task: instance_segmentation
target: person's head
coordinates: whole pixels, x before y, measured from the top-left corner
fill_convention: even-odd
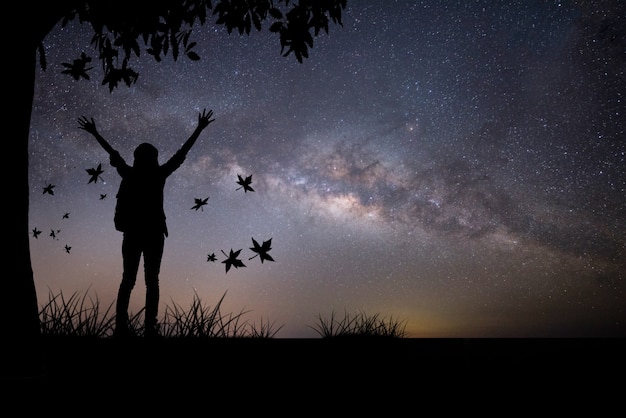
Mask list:
[[[148,143],[142,143],[135,149],[134,154],[134,167],[145,168],[153,167],[158,166],[158,152],[157,148],[152,145]]]

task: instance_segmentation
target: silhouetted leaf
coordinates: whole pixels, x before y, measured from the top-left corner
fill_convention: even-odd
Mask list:
[[[275,22],[270,26],[269,31],[275,33],[276,33],[280,32],[283,27],[283,23],[281,22]]]
[[[241,249],[234,251],[231,248],[229,255],[227,255],[222,249],[222,253],[228,258],[225,260],[221,262],[225,264],[225,269],[226,273],[230,270],[231,266],[237,268],[242,267],[246,267],[243,263],[242,261],[237,258],[239,255],[241,251]]]
[[[212,253],[207,255],[207,262],[215,262],[217,259],[215,255],[215,253]]]
[[[54,195],[54,191],[53,190],[55,186],[56,185],[48,184],[47,186],[43,188],[43,194],[47,194]]]
[[[248,176],[244,179],[243,179],[241,175],[237,174],[238,178],[237,184],[241,185],[242,186],[236,189],[237,190],[243,188],[245,192],[249,191],[254,192],[254,190],[250,185],[252,181],[252,175]]]
[[[66,253],[68,253],[69,255],[71,248],[71,247],[67,245],[65,245],[65,249]]]
[[[57,234],[60,233],[60,230],[51,230],[50,234],[48,235],[51,237],[56,240],[57,238]]]
[[[64,216],[63,214],[62,219],[68,219],[69,217],[69,213],[64,213]]]
[[[170,43],[166,43],[164,44],[165,48],[164,50],[164,54],[167,54],[167,46],[171,43],[172,49],[172,55],[175,62],[178,58],[179,54],[179,45],[177,40],[176,39],[176,35],[175,33],[171,33],[170,38]]]
[[[191,209],[194,210],[195,208],[196,212],[199,208],[200,209],[203,211],[203,206],[207,204],[209,197],[208,197],[204,199],[196,198],[194,198],[195,204]]]
[[[201,59],[199,55],[193,51],[188,51],[186,55],[192,60],[194,61],[198,61]]]
[[[115,88],[116,88],[120,81],[124,81],[125,84],[129,87],[134,83],[135,83],[138,77],[138,73],[131,69],[127,67],[125,62],[122,69],[112,68],[107,72],[102,81],[102,85],[108,85],[110,93]]]
[[[185,46],[185,50],[186,52],[190,52],[192,48],[194,48],[197,44],[197,42],[192,42]],[[185,39],[188,39],[188,36],[185,36]],[[186,44],[186,41],[185,42]]]
[[[39,57],[39,62],[41,67],[43,71],[45,71],[47,67],[47,60],[45,55],[45,51],[43,43],[40,43],[37,48]]]
[[[38,239],[39,234],[40,235],[42,231],[40,229],[39,231],[36,227],[32,230],[33,236],[34,238]]]
[[[249,249],[258,254],[248,259],[250,260],[258,256],[259,256],[262,264],[266,260],[271,261],[275,261],[268,253],[271,249],[271,243],[272,239],[265,241],[260,246],[257,241],[252,237],[253,246]]]
[[[87,173],[91,176],[89,182],[88,180],[88,184],[93,182],[96,183],[103,171],[101,167],[101,164],[97,164],[99,165],[95,168],[86,169]]]
[[[100,194],[100,199],[98,200],[104,200],[107,196],[107,194]]]
[[[94,67],[85,67],[90,61],[91,63],[91,58],[89,57],[83,52],[80,58],[74,59],[72,63],[61,63],[67,69],[60,72],[63,74],[68,74],[72,76],[75,80],[79,80],[81,77],[87,80],[91,77],[86,73]]]

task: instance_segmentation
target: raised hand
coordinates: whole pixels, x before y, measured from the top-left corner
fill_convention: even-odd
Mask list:
[[[78,119],[79,127],[79,128],[84,130],[94,135],[97,133],[95,122],[93,118],[92,117],[90,121],[87,117],[83,116]]]
[[[90,121],[87,117],[83,116],[78,118],[79,128],[84,130],[88,132],[93,135],[100,145],[110,154],[117,153],[108,143],[98,132],[96,128],[95,122],[92,117]]]
[[[213,112],[212,110],[206,111],[206,109],[205,109],[199,114],[198,119],[198,126],[201,130],[202,129],[206,128],[210,123],[214,121],[214,119],[211,119]]]

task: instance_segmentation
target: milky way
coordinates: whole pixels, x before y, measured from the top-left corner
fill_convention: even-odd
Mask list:
[[[268,321],[282,327],[276,337],[314,337],[317,318],[361,312],[402,320],[410,337],[554,337],[625,336],[626,154],[624,127],[626,79],[625,13],[619,1],[581,7],[569,2],[524,1],[419,2],[353,1],[345,11],[343,27],[335,26],[317,38],[308,58],[300,65],[292,56],[281,57],[278,39],[266,30],[242,37],[208,26],[194,30],[201,61],[136,59],[138,82],[109,92],[95,65],[91,80],[76,81],[61,73],[62,65],[89,48],[90,32],[78,24],[55,28],[44,43],[50,68],[38,73],[30,134],[30,225],[43,233],[31,239],[31,254],[40,304],[51,294],[94,293],[103,305],[113,302],[121,274],[121,234],[113,228],[113,212],[119,179],[105,152],[76,123],[79,116],[93,117],[100,132],[129,162],[138,143],[150,142],[157,146],[161,163],[179,148],[194,129],[201,109],[214,109],[215,122],[205,130],[180,169],[167,180],[165,209],[169,228],[161,274],[161,313],[174,304],[186,307],[195,296],[212,306],[225,294],[223,311],[245,312],[250,323]],[[271,238],[273,262],[251,258],[252,237],[260,243]],[[225,271],[222,252],[241,249],[245,267]],[[143,307],[144,287],[140,278],[132,298],[135,312]],[[237,176],[252,176],[253,193],[238,189]],[[101,179],[92,183],[86,170],[102,163]],[[195,198],[208,199],[202,210],[192,210]],[[55,184],[54,195],[42,193],[47,184]],[[218,262],[206,261],[213,252]]]

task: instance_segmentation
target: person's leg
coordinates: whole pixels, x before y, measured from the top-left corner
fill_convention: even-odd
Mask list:
[[[145,313],[145,335],[149,337],[157,335],[157,320],[159,300],[159,276],[161,263],[164,247],[164,235],[161,233],[151,235],[145,244],[144,255],[144,267],[146,290]]]
[[[130,301],[131,293],[135,285],[140,261],[142,248],[139,240],[132,234],[125,233],[123,239],[122,246],[123,268],[122,280],[119,287],[116,304],[116,316],[115,335],[123,335],[128,333],[128,324],[129,320],[128,311]]]

